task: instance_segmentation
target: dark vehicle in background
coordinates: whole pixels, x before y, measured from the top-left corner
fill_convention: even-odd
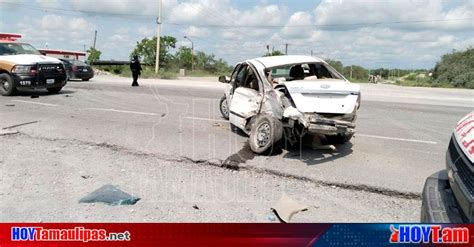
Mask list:
[[[474,223],[474,124],[474,113],[473,111],[458,123],[453,132],[446,155],[446,169],[438,172],[432,175],[426,180],[422,196],[421,222],[426,223]]]
[[[92,78],[94,77],[94,73],[92,67],[84,62],[79,60],[60,59],[63,63],[66,69],[68,80],[75,79],[81,79],[84,81],[88,81]]]

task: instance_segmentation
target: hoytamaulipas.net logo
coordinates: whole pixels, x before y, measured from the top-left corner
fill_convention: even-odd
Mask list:
[[[82,227],[77,227],[70,229],[46,229],[42,227],[11,227],[11,240],[14,241],[79,241],[83,242],[98,241],[131,241],[131,235],[129,231],[119,232],[109,232],[104,229],[89,229]]]
[[[396,228],[394,225],[390,225],[391,235],[390,239],[390,243],[420,243],[443,244],[458,244],[469,243],[469,228],[465,227],[454,227],[438,225],[399,225]]]

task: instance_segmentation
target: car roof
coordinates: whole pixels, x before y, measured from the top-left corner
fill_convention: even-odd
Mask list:
[[[283,56],[273,56],[256,58],[248,60],[246,61],[253,64],[258,63],[262,64],[265,68],[268,68],[280,66],[292,64],[316,63],[320,62],[324,62],[325,61],[319,58],[310,56],[294,55],[285,55]]]

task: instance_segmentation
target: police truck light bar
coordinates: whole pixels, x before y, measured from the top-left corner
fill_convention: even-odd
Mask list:
[[[22,35],[18,34],[4,33],[0,33],[0,40],[12,41],[16,41],[18,39],[22,38]]]

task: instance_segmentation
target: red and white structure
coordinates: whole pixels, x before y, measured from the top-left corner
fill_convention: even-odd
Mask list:
[[[85,52],[75,51],[57,50],[51,49],[38,49],[41,53],[51,57],[68,59],[77,60],[85,60],[86,53]]]

